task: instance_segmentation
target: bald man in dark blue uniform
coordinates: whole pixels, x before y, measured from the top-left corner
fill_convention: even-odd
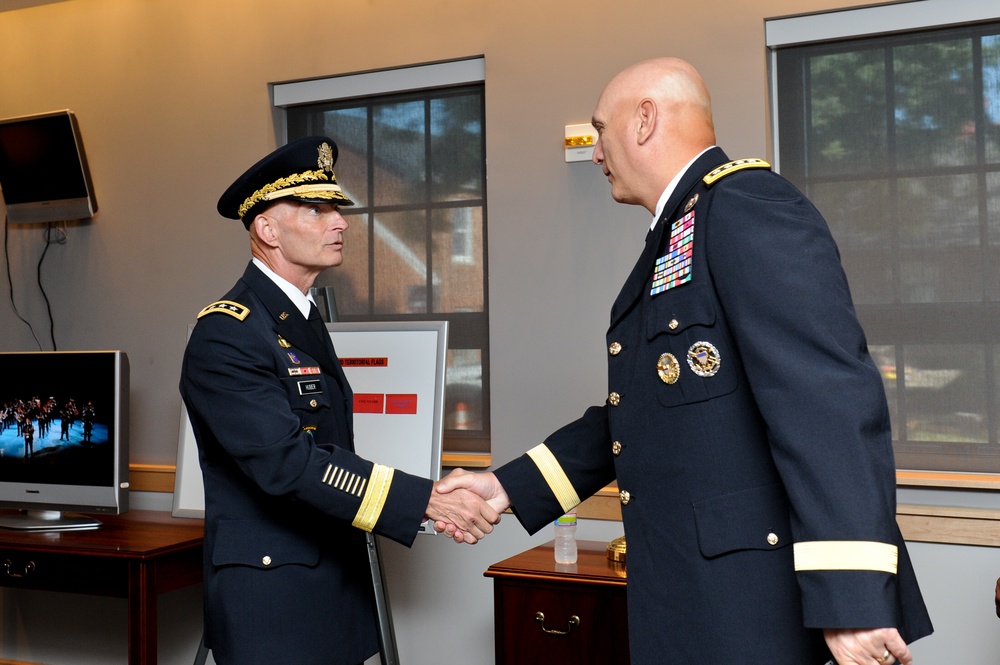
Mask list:
[[[709,96],[698,73],[684,61],[663,59],[636,64],[613,79],[601,96],[592,121],[599,135],[593,156],[609,180],[615,201],[645,206],[654,216],[644,249],[612,307],[607,337],[609,395],[607,401],[493,474],[467,474],[443,485],[474,488],[503,510],[508,504],[528,531],[533,533],[617,478],[627,547],[630,649],[632,665],[667,665],[703,662],[748,665],[876,665],[913,660],[907,643],[931,633],[931,625],[895,517],[895,472],[887,404],[881,378],[867,350],[833,240],[821,215],[798,191],[760,159],[732,160],[716,145]]]
[[[410,546],[424,519],[451,516],[471,528],[469,543],[490,532],[499,515],[472,492],[443,503],[432,482],[364,459],[354,453],[352,421],[353,394],[323,324],[306,294],[321,270],[341,264],[347,223],[338,208],[352,203],[338,183],[333,168],[337,155],[336,143],[325,137],[310,137],[279,148],[245,172],[221,197],[217,208],[222,216],[242,220],[249,233],[253,261],[226,296],[202,309],[185,352],[180,387],[197,442],[205,487],[205,641],[218,665],[357,665],[378,651],[377,620],[365,533],[371,531]]]

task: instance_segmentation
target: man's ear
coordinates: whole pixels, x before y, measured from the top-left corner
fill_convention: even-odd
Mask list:
[[[256,215],[251,225],[255,235],[264,245],[273,246],[276,244],[276,237],[275,220],[265,212]]]
[[[636,140],[639,145],[644,144],[654,133],[657,117],[657,109],[655,101],[650,98],[644,98],[639,103],[636,110],[637,117]]]

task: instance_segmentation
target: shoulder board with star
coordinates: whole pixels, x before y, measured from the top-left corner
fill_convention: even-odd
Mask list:
[[[197,316],[198,319],[213,313],[225,313],[241,321],[245,320],[250,313],[250,309],[242,304],[226,300],[221,300],[210,304],[201,310]]]
[[[745,169],[770,169],[772,165],[763,159],[753,158],[730,161],[718,167],[703,177],[704,184],[710,186],[720,179],[732,173]]]

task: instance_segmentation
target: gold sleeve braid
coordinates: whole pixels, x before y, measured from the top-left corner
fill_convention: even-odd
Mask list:
[[[896,574],[898,565],[898,546],[884,543],[865,541],[807,541],[793,544],[795,571],[846,570],[873,571]]]
[[[372,532],[384,507],[395,470],[391,467],[381,465],[376,463],[373,468],[361,505],[351,525],[368,532]]]
[[[581,502],[577,492],[556,458],[543,442],[526,453],[531,458],[538,468],[556,499],[560,504],[564,511],[568,512]]]

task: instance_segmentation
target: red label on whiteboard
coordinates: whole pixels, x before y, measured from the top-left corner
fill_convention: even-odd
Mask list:
[[[417,412],[417,394],[388,394],[386,397],[386,403],[385,414],[406,414],[415,415]]]
[[[385,396],[382,394],[376,394],[354,393],[354,405],[353,407],[354,413],[367,413],[382,414],[384,410],[384,400]]]
[[[346,358],[339,358],[342,367],[388,367],[388,357],[348,357]]]

